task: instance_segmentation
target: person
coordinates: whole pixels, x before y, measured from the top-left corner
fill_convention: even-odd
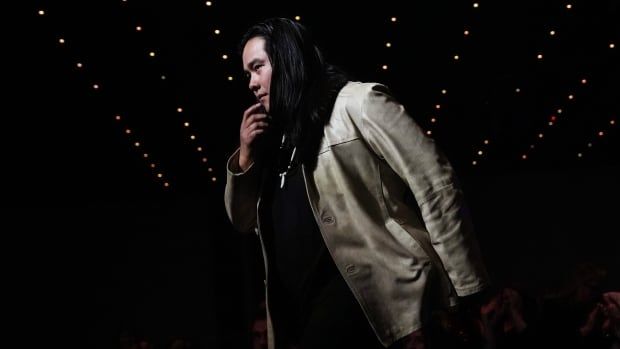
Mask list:
[[[482,322],[481,327],[482,332],[485,343],[485,348],[524,348],[535,344],[534,322],[538,315],[535,300],[527,295],[521,290],[511,287],[504,287],[485,304],[483,304],[480,310]]]
[[[450,163],[392,95],[385,84],[351,81],[343,71],[328,63],[307,29],[299,23],[285,18],[271,18],[250,27],[241,40],[240,52],[249,87],[257,101],[243,113],[240,129],[240,146],[228,160],[225,194],[226,211],[234,229],[243,232],[256,232],[260,239],[264,258],[269,348],[327,348],[346,347],[369,348],[422,348],[425,342],[422,328],[428,304],[456,304],[456,300],[470,300],[486,288],[489,283],[460,188]]]
[[[579,328],[577,332],[580,338],[579,344],[585,348],[620,348],[620,292],[614,291],[610,291],[601,294],[597,301],[592,307],[588,313],[586,319]]]
[[[255,310],[254,316],[252,318],[249,325],[250,343],[250,347],[253,349],[267,349],[267,328],[266,309],[266,305],[264,300],[258,303],[258,305]]]

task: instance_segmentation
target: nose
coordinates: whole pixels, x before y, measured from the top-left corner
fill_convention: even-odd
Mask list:
[[[249,88],[252,92],[256,92],[260,87],[260,83],[259,85],[258,80],[256,77],[256,75],[252,74],[249,81]]]

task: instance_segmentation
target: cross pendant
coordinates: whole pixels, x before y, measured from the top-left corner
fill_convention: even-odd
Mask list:
[[[285,172],[282,172],[278,175],[281,177],[280,186],[281,190],[284,187],[287,171],[283,171]]]

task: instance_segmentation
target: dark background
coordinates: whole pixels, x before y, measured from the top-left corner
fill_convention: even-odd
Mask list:
[[[119,338],[128,335],[148,338],[156,348],[165,348],[175,336],[188,338],[199,348],[237,348],[246,345],[246,329],[261,295],[261,262],[255,236],[240,236],[229,224],[223,209],[226,158],[237,148],[240,117],[251,101],[235,46],[245,29],[258,20],[273,16],[299,17],[310,28],[329,60],[351,73],[356,79],[386,83],[424,129],[430,130],[461,176],[488,268],[497,282],[520,282],[537,291],[552,288],[568,279],[576,265],[590,261],[608,270],[609,288],[618,288],[620,232],[617,224],[620,169],[617,127],[620,94],[618,48],[610,49],[609,43],[619,44],[618,1],[577,2],[569,11],[561,1],[481,2],[479,9],[464,1],[403,2],[262,2],[216,1],[210,8],[200,1],[33,1],[7,10],[4,75],[3,180],[6,284],[11,318],[26,338],[99,348],[119,346]],[[554,127],[547,124],[553,114],[558,118]]]

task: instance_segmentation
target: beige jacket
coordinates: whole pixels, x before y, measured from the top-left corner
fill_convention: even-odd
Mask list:
[[[487,277],[464,204],[462,191],[458,188],[452,167],[439,150],[382,84],[350,82],[339,92],[329,123],[325,126],[316,169],[311,172],[303,168],[308,198],[328,250],[382,344],[387,346],[421,327],[421,306],[431,267],[439,271],[442,293],[453,305],[457,297],[476,293],[487,286]],[[257,210],[260,203],[260,164],[256,163],[244,172],[238,168],[238,151],[229,158],[225,200],[226,210],[234,227],[240,231],[254,231],[261,236]],[[273,348],[273,330],[268,320],[269,348]],[[264,257],[265,248],[261,237]]]

